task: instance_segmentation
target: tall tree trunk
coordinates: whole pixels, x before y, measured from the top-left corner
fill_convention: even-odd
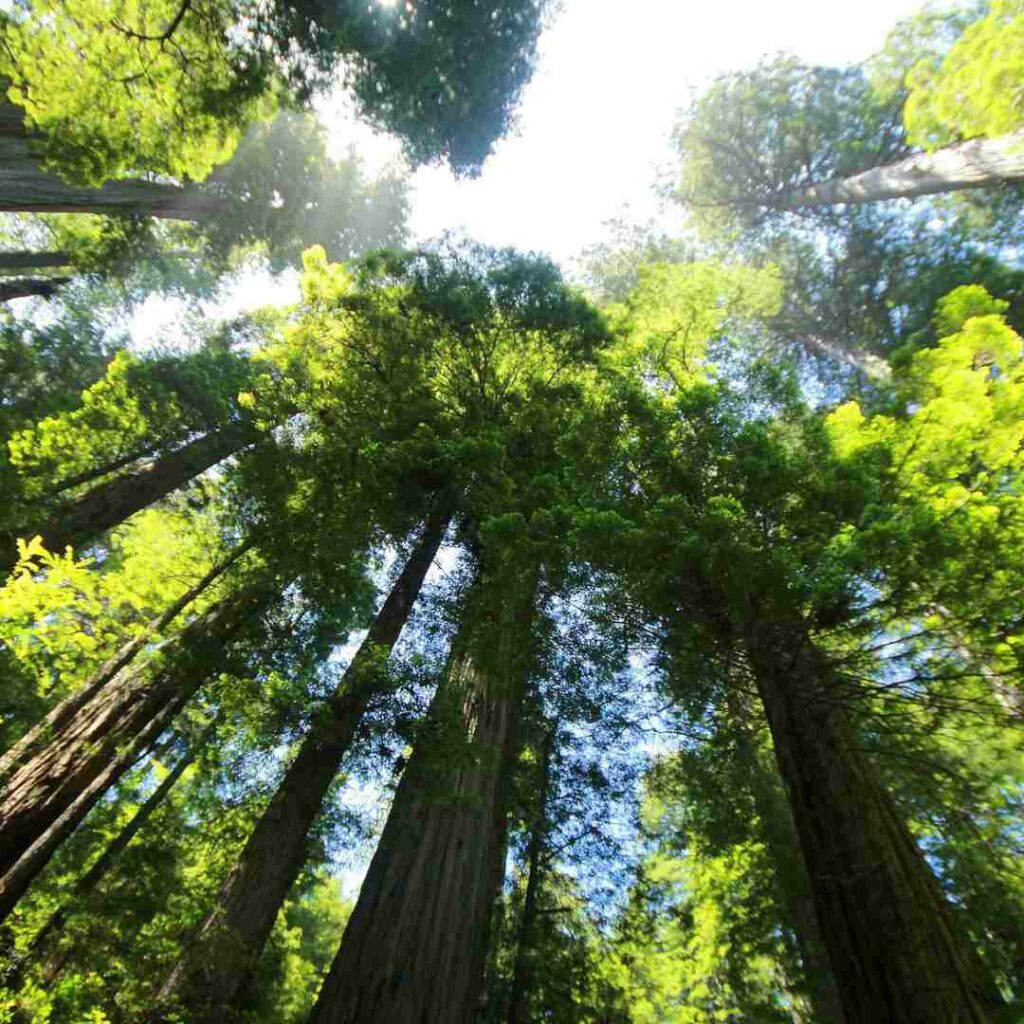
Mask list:
[[[0,917],[6,915],[33,876],[45,865],[56,846],[46,839],[53,825],[64,838],[91,807],[130,765],[119,752],[136,747],[137,737],[147,734],[153,722],[171,718],[223,663],[225,644],[268,605],[274,594],[269,587],[250,587],[230,596],[191,621],[168,646],[160,664],[151,675],[143,667],[123,670],[77,711],[34,756],[11,773],[0,799],[0,897]],[[69,813],[74,821],[61,823]]]
[[[529,631],[535,595],[534,578],[521,578],[501,588],[482,580],[474,586],[427,724],[397,790],[388,819],[336,957],[324,983],[308,1024],[468,1024],[477,1013],[487,946],[490,913],[503,877],[507,819],[507,777],[517,746],[517,731],[524,686],[531,665]]]
[[[72,263],[70,253],[60,251],[0,251],[0,271],[15,270],[19,271],[26,270],[68,266]]]
[[[226,559],[214,566],[198,581],[150,623],[144,632],[127,642],[78,689],[53,708],[15,744],[0,757],[0,780],[5,779],[15,767],[24,762],[68,724],[74,715],[90,701],[156,637],[190,604],[200,596],[252,547],[252,541],[246,541],[236,547]]]
[[[371,699],[380,692],[384,663],[407,621],[446,531],[448,515],[436,514],[428,518],[422,536],[395,583],[333,695],[320,708],[296,756],[219,893],[217,905],[203,923],[197,937],[171,971],[160,992],[157,1020],[172,1010],[185,1014],[192,1024],[215,1024],[225,1019],[244,992],[251,973],[273,927],[277,914],[307,857],[307,837]]]
[[[71,277],[50,277],[48,278],[19,278],[0,280],[0,302],[24,297],[35,296],[47,298],[52,298],[60,288],[70,281]]]
[[[60,480],[48,488],[51,494],[56,495],[92,482],[126,467],[147,457],[152,455],[160,445],[160,441],[151,439],[139,447],[115,458],[103,464],[93,466],[86,470]]]
[[[747,774],[756,812],[761,822],[766,845],[774,865],[779,903],[786,914],[795,939],[796,950],[802,970],[804,986],[815,1024],[845,1024],[842,1004],[822,936],[811,892],[807,870],[791,810],[776,771],[764,763],[753,731],[757,726],[736,685],[730,685],[726,693],[725,701],[738,761]]]
[[[902,1024],[981,1024],[987,1020],[985,988],[974,968],[971,953],[962,946],[940,888],[883,787],[874,764],[860,751],[839,683],[826,657],[812,643],[801,621],[777,621],[761,610],[752,612],[745,628],[745,642],[771,732],[779,768],[786,785],[821,929],[847,1020],[854,1024],[885,1021]]]
[[[154,813],[160,806],[208,741],[216,725],[215,721],[209,724],[202,734],[188,749],[97,859],[74,885],[68,897],[51,915],[33,937],[23,956],[19,958],[19,966],[29,959],[40,955],[53,935],[61,930],[69,917],[81,911],[83,902],[89,899],[97,887]],[[47,983],[54,981],[64,960],[59,958],[52,961],[45,973]]]
[[[859,204],[899,198],[912,198],[954,191],[996,186],[1008,182],[1024,180],[1024,132],[1016,132],[995,138],[978,138],[948,146],[931,153],[922,153],[847,177],[817,183],[784,193],[773,200],[771,205],[776,208],[794,210],[842,204]]]
[[[51,213],[85,213],[112,215],[132,214],[171,219],[198,221],[212,217],[225,209],[225,200],[214,192],[141,179],[110,180],[98,188],[69,184],[57,175],[44,170],[19,117],[18,108],[4,102],[0,111],[0,211]]]
[[[551,782],[551,763],[557,732],[557,722],[550,727],[544,739],[540,767],[538,804],[531,830],[528,851],[528,874],[513,971],[508,1019],[508,1024],[530,1024],[532,1017],[532,998],[535,986],[537,900],[540,888],[548,826],[548,805]]]
[[[181,705],[176,703],[164,706],[120,751],[115,751],[114,755],[88,783],[39,834],[11,867],[0,878],[0,921],[6,920],[35,878],[45,867],[59,846],[68,839],[96,803],[144,754],[170,722]]]
[[[226,200],[211,191],[140,179],[109,180],[98,188],[71,185],[58,176],[42,169],[39,157],[33,146],[33,136],[24,125],[24,110],[6,100],[0,100],[0,210],[51,213],[134,214],[163,218],[198,221],[223,212]]]
[[[46,523],[28,525],[8,532],[0,545],[4,557],[0,557],[0,569],[6,574],[16,562],[16,538],[41,535],[49,550],[62,551],[69,545],[76,549],[176,490],[212,466],[222,461],[261,436],[259,430],[249,422],[233,422],[159,457],[151,463],[133,472],[120,475],[96,487],[58,509]]]
[[[759,762],[751,766],[757,776],[753,781],[755,806],[764,823],[768,846],[777,871],[781,900],[795,937],[808,997],[815,1024],[845,1024],[842,1002],[822,936],[812,895],[807,870],[791,810],[775,780],[769,777]]]

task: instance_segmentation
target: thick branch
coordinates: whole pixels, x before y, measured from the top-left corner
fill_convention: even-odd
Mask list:
[[[770,204],[778,208],[790,210],[819,207],[845,203],[856,204],[899,198],[911,198],[953,191],[996,186],[1003,183],[1024,180],[1024,130],[991,139],[974,139],[948,146],[931,153],[922,153],[851,176],[817,183],[781,194]]]

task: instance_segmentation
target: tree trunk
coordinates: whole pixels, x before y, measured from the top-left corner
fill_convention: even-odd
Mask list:
[[[90,701],[156,637],[188,606],[224,574],[252,545],[252,541],[246,541],[236,547],[229,557],[213,567],[192,587],[149,624],[145,632],[127,642],[78,689],[53,708],[0,758],[0,780],[5,779],[13,769],[35,753],[45,740],[49,740],[67,725],[80,708]]]
[[[779,902],[795,939],[796,952],[802,969],[803,988],[809,1002],[815,1024],[845,1024],[841,1001],[822,936],[810,889],[809,879],[794,820],[777,772],[765,764],[757,747],[750,713],[736,686],[729,686],[725,699],[731,730],[735,740],[737,760],[747,773],[756,811],[761,823],[765,842],[773,863]]]
[[[102,769],[47,826],[0,879],[0,921],[6,920],[35,878],[45,867],[57,849],[74,831],[105,792],[117,783],[120,779],[143,755],[169,723],[179,708],[180,704],[168,704],[152,717],[120,752],[115,752]]]
[[[62,479],[49,488],[49,492],[54,495],[71,490],[109,475],[132,464],[152,455],[160,445],[160,440],[149,440],[142,446],[115,458],[103,464],[94,466],[77,474]]]
[[[33,146],[33,137],[24,125],[24,110],[6,100],[0,100],[0,210],[48,213],[138,214],[160,218],[199,221],[220,213],[225,209],[225,200],[217,194],[167,183],[139,179],[109,180],[98,188],[71,185],[56,175],[42,169],[39,157]]]
[[[528,875],[519,932],[511,987],[508,1024],[530,1024],[532,1019],[531,1008],[535,981],[537,901],[540,887],[548,824],[547,811],[551,780],[551,762],[558,724],[553,724],[545,736],[540,767],[539,793],[537,810],[531,831],[528,852]]]
[[[26,270],[68,266],[72,263],[70,253],[60,251],[0,251],[0,272],[11,270],[21,271]]]
[[[802,622],[778,623],[756,612],[747,623],[745,642],[772,735],[778,766],[786,785],[822,933],[848,1022],[855,1024],[884,1021],[901,1024],[980,1024],[987,1021],[986,993],[954,928],[942,892],[882,785],[875,766],[858,750],[855,732],[847,714],[839,682],[825,656],[810,641]]]
[[[1024,132],[1017,132],[994,138],[978,138],[948,146],[931,153],[922,153],[844,178],[821,182],[784,193],[772,201],[772,207],[793,210],[843,204],[859,204],[899,198],[910,198],[961,190],[996,186],[1008,182],[1024,180]]]
[[[151,463],[133,472],[120,475],[96,487],[58,509],[47,523],[30,525],[10,531],[3,540],[2,548],[6,557],[0,561],[0,569],[6,574],[16,562],[16,538],[41,535],[49,551],[61,552],[69,545],[75,549],[128,519],[133,514],[158,501],[261,436],[256,427],[247,422],[233,422],[159,457]]]
[[[35,296],[46,298],[52,298],[60,288],[70,281],[71,277],[51,277],[49,278],[19,278],[4,280],[0,280],[0,302],[24,297]]]
[[[73,185],[43,169],[22,125],[6,124],[0,111],[0,210],[16,212],[59,213],[87,213],[103,215],[124,215],[129,214],[200,222],[224,211],[226,204],[222,197],[211,191],[140,179],[110,180],[98,188]],[[5,110],[11,109],[9,104],[3,104]]]
[[[225,644],[266,607],[274,592],[270,588],[250,587],[231,596],[192,620],[168,646],[166,658],[149,678],[144,667],[120,672],[75,713],[38,753],[12,773],[0,798],[0,870],[6,873],[0,884],[0,919],[8,913],[33,876],[45,865],[56,846],[48,839],[54,827],[62,840],[100,797],[130,765],[119,751],[133,749],[155,721],[170,719],[223,663]]]
[[[216,722],[211,722],[155,789],[87,871],[79,879],[72,889],[68,899],[56,909],[31,940],[23,959],[38,956],[45,947],[51,935],[61,930],[69,917],[80,911],[82,902],[88,899],[119,858],[167,796],[203,748],[213,731]],[[59,972],[59,964],[63,961],[57,960],[54,969],[46,972],[46,982],[52,982]]]
[[[221,889],[216,906],[169,975],[160,992],[157,1020],[173,1010],[185,1014],[192,1024],[212,1024],[225,1020],[242,995],[282,904],[307,858],[307,837],[372,697],[381,690],[382,669],[410,614],[447,528],[447,514],[429,516],[421,539],[405,565],[334,694],[320,708],[296,756]]]
[[[475,584],[423,734],[399,785],[385,828],[336,956],[308,1024],[469,1024],[477,1013],[487,946],[490,912],[503,878],[506,838],[507,775],[517,747],[517,728],[526,677],[531,667],[529,632],[536,585],[522,578],[505,588],[479,581]]]

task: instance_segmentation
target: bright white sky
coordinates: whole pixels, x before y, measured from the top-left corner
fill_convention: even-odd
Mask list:
[[[922,7],[921,0],[863,0],[854,8],[827,0],[721,0],[711,3],[648,0],[563,0],[562,11],[542,37],[539,71],[524,92],[517,132],[499,144],[478,180],[458,181],[444,168],[421,169],[414,177],[412,229],[418,239],[461,227],[479,241],[544,251],[562,262],[602,237],[602,223],[629,207],[631,217],[641,220],[657,212],[652,187],[659,169],[671,169],[669,138],[678,110],[716,74],[751,65],[764,55],[785,51],[809,61],[831,64],[858,62],[878,50],[895,20]],[[339,124],[333,135],[340,156],[352,138],[351,129]],[[326,102],[321,109],[330,125],[332,111]]]
[[[657,216],[668,230],[679,220],[677,209],[660,210],[652,188],[660,174],[671,173],[672,156],[669,139],[678,112],[715,74],[748,66],[763,56],[784,51],[809,61],[831,64],[858,62],[877,51],[894,21],[922,7],[922,0],[861,0],[855,10],[831,0],[719,0],[709,3],[651,0],[562,0],[561,11],[541,38],[539,68],[524,93],[516,131],[498,145],[477,180],[457,180],[443,167],[422,168],[413,175],[411,230],[415,239],[427,239],[449,229],[461,229],[478,241],[544,252],[564,264],[588,245],[605,239],[604,223],[616,215],[640,222]],[[398,155],[398,145],[352,120],[344,97],[331,96],[318,103],[318,111],[329,127],[334,154],[341,157],[354,142],[372,170]],[[298,298],[294,274],[271,282],[262,274],[246,276],[210,314],[229,317],[244,309]],[[133,320],[134,342],[142,347],[164,330],[173,337],[179,312],[172,302],[147,302]]]

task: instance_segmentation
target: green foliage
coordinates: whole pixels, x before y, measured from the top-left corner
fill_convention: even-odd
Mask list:
[[[262,96],[271,69],[228,41],[237,16],[232,4],[216,0],[194,5],[168,0],[151,3],[121,0],[112,5],[98,0],[36,1],[5,24],[0,72],[10,81],[10,98],[25,110],[30,125],[45,133],[47,161],[74,181],[95,186],[108,179],[147,171],[200,181],[231,155],[247,122],[268,111]]]
[[[863,69],[804,66],[792,58],[780,57],[748,70],[720,77],[699,99],[676,129],[676,140],[683,165],[679,190],[698,226],[719,232],[756,223],[785,191],[804,184],[841,177],[900,156],[905,150],[897,111],[878,100]]]
[[[10,82],[9,97],[26,111],[28,126],[42,132],[47,163],[71,180],[95,186],[108,179],[147,172],[199,181],[230,157],[250,123],[270,116],[281,100],[305,102],[314,88],[328,83],[337,64],[343,62],[345,80],[364,114],[381,128],[399,134],[414,162],[446,159],[459,173],[477,171],[494,143],[508,130],[519,93],[531,74],[543,6],[540,0],[520,0],[513,4],[424,1],[399,8],[355,3],[328,5],[317,2],[260,4],[249,0],[160,0],[154,3],[120,0],[113,5],[95,0],[32,0],[7,19],[0,71]]]
[[[149,623],[209,569],[218,555],[216,524],[208,518],[158,509],[145,510],[113,535],[103,573],[95,572],[91,559],[77,560],[72,552],[48,553],[38,537],[19,542],[21,559],[0,594],[0,646],[8,671],[2,729],[9,741],[26,724],[26,717],[70,694],[124,642],[147,634]],[[201,609],[216,595],[206,594],[197,605]]]
[[[904,113],[908,141],[913,145],[932,150],[962,139],[984,136],[994,137],[1019,129],[1024,121],[1024,111],[1018,87],[1024,68],[1024,8],[1018,0],[995,0],[983,16],[967,27],[940,61],[922,59],[907,74],[908,93]]]

